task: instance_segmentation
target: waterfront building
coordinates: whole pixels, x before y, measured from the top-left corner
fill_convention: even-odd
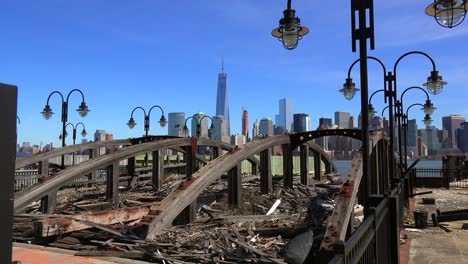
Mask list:
[[[275,125],[283,127],[284,131],[284,133],[288,133],[294,130],[292,126],[293,122],[293,100],[289,99],[284,98],[284,99],[279,100],[279,109],[278,120],[276,120]]]
[[[170,112],[172,113],[168,113],[168,135],[171,136],[181,136],[185,134],[182,130],[185,124],[185,113],[183,112]]]
[[[437,132],[437,128],[433,126],[428,126],[424,129],[419,129],[420,136],[422,140],[425,144],[427,148],[427,152],[429,156],[434,156],[438,154],[438,152],[441,148],[441,144],[439,141],[438,133]]]
[[[298,133],[303,132],[310,131],[311,124],[309,115],[304,113],[297,113],[293,115],[293,124],[294,128],[293,131],[294,133]]]
[[[410,119],[412,120],[408,120],[407,129],[407,156],[411,158],[412,159],[417,158],[417,152],[418,154],[417,147],[417,124],[416,119]]]
[[[221,134],[230,136],[230,123],[229,104],[227,84],[227,75],[224,71],[224,61],[222,61],[222,69],[221,73],[218,74],[217,93],[216,110],[216,116],[222,116],[224,117],[224,121],[226,124],[225,129],[226,130],[221,132],[223,133]]]
[[[336,112],[335,113],[335,125],[339,126],[337,127],[340,128],[345,129],[350,128],[350,113],[348,112],[342,112],[338,111]]]
[[[457,147],[456,134],[456,129],[460,128],[460,124],[464,122],[465,122],[465,118],[461,115],[451,114],[451,115],[443,117],[442,118],[442,128],[448,131],[448,138],[450,139],[451,147]]]
[[[274,126],[272,120],[269,118],[265,117],[263,118],[262,118],[259,124],[259,134],[261,134],[264,136],[270,136],[274,135]]]

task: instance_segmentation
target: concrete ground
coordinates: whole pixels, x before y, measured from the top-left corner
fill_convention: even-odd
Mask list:
[[[444,231],[442,228],[433,226],[431,216],[438,208],[441,212],[455,210],[468,209],[468,188],[436,189],[429,189],[417,188],[417,193],[428,191],[432,191],[432,194],[419,195],[414,197],[410,214],[406,220],[403,234],[407,234],[408,238],[406,247],[409,247],[408,264],[456,263],[459,264],[464,263],[468,263],[468,220],[442,223],[450,232]],[[423,210],[428,211],[428,228],[420,229],[414,228],[414,219],[412,219],[414,210]],[[435,198],[435,205],[422,204],[422,198]]]

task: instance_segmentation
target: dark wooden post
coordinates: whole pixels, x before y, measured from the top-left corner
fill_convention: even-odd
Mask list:
[[[307,186],[310,184],[308,175],[309,173],[309,147],[306,145],[301,145],[300,148],[300,170],[301,184],[303,184]]]
[[[242,201],[242,190],[241,171],[241,167],[239,163],[238,165],[231,169],[228,174],[228,202],[231,207],[237,208],[241,205]]]
[[[54,190],[50,192],[45,196],[41,199],[41,204],[42,212],[45,214],[52,214],[55,212],[57,203],[57,190]]]
[[[258,164],[253,161],[250,162],[251,166],[251,175],[257,175],[258,170],[257,165]]]
[[[152,183],[154,187],[158,192],[162,186],[162,179],[164,168],[163,164],[164,162],[163,156],[161,150],[157,150],[152,152]]]
[[[317,151],[314,151],[314,178],[315,180],[320,181],[321,179],[321,160],[321,153]]]
[[[282,145],[283,155],[283,181],[284,187],[289,188],[293,188],[293,162],[292,151],[290,145],[291,144],[284,144]]]
[[[271,192],[272,188],[272,181],[271,160],[271,154],[270,149],[266,149],[268,150],[263,150],[260,154],[260,184],[261,194],[267,194]]]
[[[135,174],[135,157],[132,157],[127,159],[127,172],[129,176],[131,176],[132,180],[136,175]]]
[[[218,147],[213,147],[212,149],[212,153],[213,159],[215,159],[219,157],[221,152],[221,149]]]
[[[197,148],[196,144],[197,143],[193,144],[193,139],[191,146],[184,147],[185,152],[184,157],[186,164],[186,177],[190,179],[195,170],[196,152]],[[175,223],[180,225],[184,225],[188,224],[192,222],[196,219],[197,208],[197,204],[196,200],[195,200],[181,212],[177,218],[176,217]]]
[[[114,162],[114,163],[110,165],[107,167],[107,171],[106,196],[107,200],[111,202],[115,208],[117,208],[119,203],[119,189],[118,191],[119,183],[119,162]]]
[[[39,174],[46,177],[49,176],[49,169],[48,160],[46,159],[47,160],[43,160],[39,162]]]

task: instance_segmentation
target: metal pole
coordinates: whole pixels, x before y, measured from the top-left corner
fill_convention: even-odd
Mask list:
[[[63,102],[62,105],[62,117],[61,115],[62,123],[62,148],[65,147],[65,136],[66,130],[67,114],[67,110],[68,104],[65,102]],[[62,169],[65,169],[65,165],[64,160],[65,156],[63,153],[62,157],[61,164]]]
[[[394,96],[393,85],[394,77],[392,73],[393,72],[388,72],[386,78],[386,80],[388,84],[388,92],[386,96],[388,97],[389,122],[389,134],[390,140],[389,144],[390,150],[390,170],[389,172],[392,179],[395,178],[394,175],[394,142],[394,114],[393,109],[394,111],[393,104]]]
[[[0,111],[0,119],[4,125],[0,131],[0,145],[2,146],[2,150],[0,153],[0,170],[2,173],[2,182],[0,192],[0,205],[2,209],[2,213],[0,234],[3,242],[0,247],[0,263],[11,263],[12,259],[13,219],[14,186],[16,141],[16,132],[17,94],[17,87],[12,85],[0,84],[0,104],[5,111]]]

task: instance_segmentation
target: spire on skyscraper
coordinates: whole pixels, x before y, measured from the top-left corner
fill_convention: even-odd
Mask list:
[[[222,72],[220,73],[224,74],[224,58],[222,55]]]

